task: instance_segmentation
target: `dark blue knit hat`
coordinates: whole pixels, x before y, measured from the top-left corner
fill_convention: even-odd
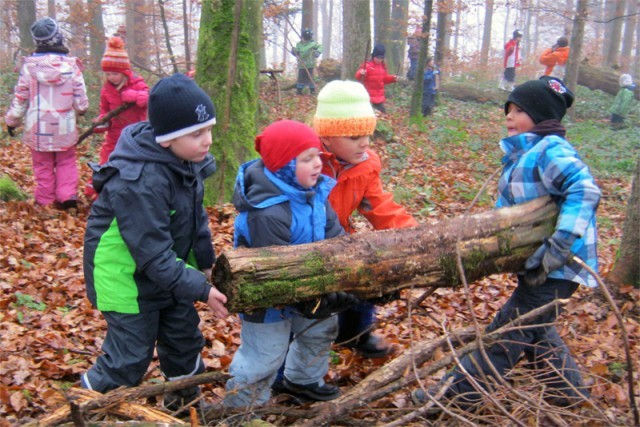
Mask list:
[[[505,114],[508,114],[508,107],[510,103],[514,103],[528,114],[535,124],[539,123],[546,120],[554,119],[561,121],[565,114],[567,109],[570,108],[574,100],[574,95],[564,84],[560,79],[548,76],[544,76],[537,80],[531,80],[517,86],[510,94],[504,106]]]
[[[154,132],[156,143],[165,142],[186,135],[204,127],[216,124],[215,108],[211,99],[192,79],[183,74],[178,73],[169,77],[163,78],[154,85],[150,92],[148,104],[148,118]]]
[[[374,46],[371,56],[374,57],[384,57],[386,52],[385,46],[383,44],[379,43]]]
[[[48,16],[44,18],[40,19],[33,23],[30,29],[32,37],[37,46],[63,46],[64,38],[56,21]]]

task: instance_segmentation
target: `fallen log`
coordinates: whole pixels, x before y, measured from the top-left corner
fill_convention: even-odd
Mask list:
[[[610,68],[599,68],[587,65],[588,64],[579,64],[578,84],[586,87],[592,90],[601,90],[604,92],[615,96],[620,89],[619,82],[619,78],[622,73]],[[640,99],[640,87],[636,87],[634,91],[636,99]]]
[[[228,297],[227,307],[232,312],[245,312],[262,308],[308,300],[330,292],[341,291],[351,292],[365,299],[378,297],[412,286],[452,287],[461,284],[456,263],[456,242],[459,237],[462,258],[467,280],[472,281],[493,273],[521,271],[526,260],[540,244],[543,238],[550,235],[554,229],[558,211],[555,203],[547,196],[528,203],[406,229],[378,231],[346,236],[303,245],[242,248],[223,253],[216,262],[214,273],[216,286]]]

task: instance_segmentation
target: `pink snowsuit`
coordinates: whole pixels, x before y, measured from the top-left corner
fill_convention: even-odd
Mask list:
[[[12,127],[18,127],[24,122],[23,142],[30,148],[36,184],[35,195],[36,202],[41,205],[48,205],[57,201],[62,203],[77,199],[78,172],[75,154],[75,145],[77,140],[76,113],[84,114],[89,106],[80,60],[63,54],[45,53],[24,57],[13,100],[5,118],[6,124]]]

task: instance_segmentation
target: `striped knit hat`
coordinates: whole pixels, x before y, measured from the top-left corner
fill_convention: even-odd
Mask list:
[[[101,64],[102,70],[105,72],[123,72],[131,69],[128,55],[125,49],[124,41],[120,37],[114,36],[109,38],[106,51],[102,59]]]
[[[364,86],[359,82],[343,80],[334,80],[325,85],[319,93],[317,107],[313,122],[313,127],[320,137],[349,136],[361,136],[374,134],[376,124],[376,117],[370,102],[370,97]]]

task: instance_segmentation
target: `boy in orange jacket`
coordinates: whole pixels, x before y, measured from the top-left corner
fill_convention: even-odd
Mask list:
[[[376,128],[376,118],[366,89],[362,84],[352,81],[331,81],[319,92],[317,109],[313,121],[313,126],[320,138],[325,150],[323,154],[323,173],[335,179],[337,183],[329,196],[329,200],[343,228],[349,233],[354,233],[355,229],[349,220],[351,214],[357,210],[370,222],[374,229],[378,230],[411,227],[418,225],[414,218],[400,205],[393,200],[392,194],[384,191],[380,175],[382,166],[379,156],[369,148],[370,138]],[[353,348],[366,358],[385,357],[391,350],[391,346],[382,338],[372,333],[375,315],[374,306],[371,302],[364,302],[339,314],[339,334],[337,342]]]

